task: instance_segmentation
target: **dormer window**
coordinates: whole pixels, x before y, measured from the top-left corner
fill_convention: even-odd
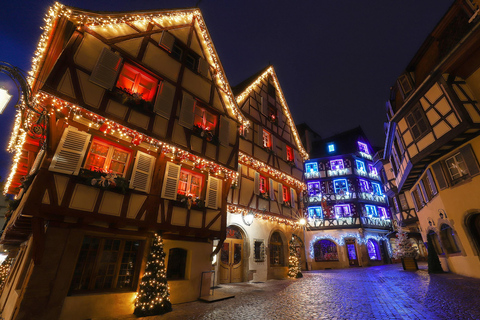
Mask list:
[[[359,141],[358,140],[358,145],[359,151],[368,155],[370,154],[368,148],[366,144]]]
[[[329,143],[327,146],[328,152],[331,153],[335,151],[335,144],[333,143]]]
[[[133,66],[125,62],[121,71],[117,82],[116,87],[132,95],[136,98],[144,100],[148,102],[152,102],[157,90],[158,80],[148,74],[140,69]]]

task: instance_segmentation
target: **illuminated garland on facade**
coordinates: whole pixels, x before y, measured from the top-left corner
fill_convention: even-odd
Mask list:
[[[271,66],[249,86],[236,98],[238,105],[240,105],[250,94],[256,87],[260,86],[261,82],[267,79],[268,76],[271,75],[275,85],[277,92],[280,92],[279,96],[280,100],[284,113],[287,117],[288,123],[302,157],[305,160],[309,159],[309,155],[304,148],[293,120],[286,101],[283,95],[283,91],[282,91],[276,75],[274,70],[272,66]]]
[[[298,221],[293,220],[286,218],[282,218],[270,215],[262,211],[251,209],[247,209],[243,208],[233,205],[228,205],[227,209],[229,213],[238,214],[244,215],[253,211],[255,219],[262,221],[269,221],[267,222],[282,224],[293,227],[293,229],[298,229],[302,227]]]
[[[262,171],[267,173],[274,178],[281,179],[288,184],[296,186],[301,192],[307,188],[305,183],[286,174],[269,166],[265,163],[243,153],[239,151],[239,163],[247,165],[258,171]]]

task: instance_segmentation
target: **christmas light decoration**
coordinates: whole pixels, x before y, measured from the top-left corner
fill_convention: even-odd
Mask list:
[[[169,297],[169,288],[167,282],[165,259],[165,254],[163,248],[163,243],[162,236],[158,233],[156,233],[153,240],[143,276],[139,288],[135,301],[135,307],[134,314],[137,316],[147,316],[160,315],[171,311],[172,309],[171,303]]]
[[[260,86],[261,83],[267,79],[269,75],[272,77],[276,90],[279,94],[278,97],[282,106],[283,110],[283,114],[286,115],[288,124],[290,127],[299,151],[303,159],[305,160],[309,159],[309,155],[304,148],[295,125],[282,91],[273,67],[270,66],[269,68],[244,90],[241,94],[237,96],[236,101],[239,106],[250,94],[256,87]]]
[[[252,157],[245,154],[239,151],[239,163],[247,165],[251,167],[257,171],[261,171],[266,173],[271,176],[277,179],[282,179],[286,184],[292,185],[296,187],[302,191],[306,189],[306,185],[305,183],[286,174],[269,166],[264,162],[257,160]]]
[[[269,221],[267,222],[282,224],[293,227],[295,229],[302,228],[302,225],[300,225],[299,221],[286,218],[279,217],[268,214],[266,212],[252,209],[250,208],[244,208],[233,205],[228,205],[227,209],[229,213],[245,215],[251,212],[255,213],[254,214],[254,218],[260,221]]]
[[[317,241],[325,239],[335,242],[338,245],[343,246],[345,243],[345,239],[350,239],[355,238],[357,245],[366,244],[368,240],[372,239],[378,242],[383,240],[387,242],[388,250],[391,255],[391,250],[389,241],[385,236],[373,235],[367,235],[363,238],[358,234],[347,233],[340,235],[340,238],[336,238],[328,234],[319,234],[315,235],[311,241],[309,246],[310,250],[310,256],[313,260],[314,256],[314,245]]]
[[[5,259],[0,266],[0,292],[2,291],[5,285],[6,280],[10,272],[12,263],[13,263],[14,258],[12,257]]]
[[[396,259],[407,258],[413,258],[418,254],[418,250],[414,247],[410,241],[409,241],[407,232],[400,226],[399,227],[396,236],[396,247],[393,252],[393,256],[392,257]]]
[[[289,255],[288,270],[288,274],[287,272],[288,277],[292,279],[297,278],[302,278],[303,276],[302,271],[301,273],[300,261],[299,257],[298,257],[296,249],[294,245],[293,238],[291,239],[289,243]]]

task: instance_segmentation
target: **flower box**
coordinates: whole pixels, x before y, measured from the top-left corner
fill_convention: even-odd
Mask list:
[[[119,192],[117,193],[125,194],[129,184],[128,180],[122,177],[117,176],[115,173],[111,173],[100,171],[93,171],[86,169],[81,169],[78,176],[80,183],[110,191]]]

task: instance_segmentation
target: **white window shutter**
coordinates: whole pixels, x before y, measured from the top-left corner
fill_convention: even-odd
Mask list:
[[[278,183],[278,197],[277,201],[280,203],[284,202],[283,201],[283,185],[280,183]]]
[[[259,146],[263,147],[263,127],[259,125],[258,126],[258,131],[257,142],[259,145]]]
[[[159,43],[160,46],[169,52],[171,52],[175,41],[175,37],[170,33],[167,31],[163,31],[162,34],[162,36]]]
[[[176,200],[177,196],[178,184],[180,175],[181,167],[180,165],[177,165],[171,162],[167,162],[166,167],[163,183],[161,195],[162,198],[172,200]]]
[[[63,134],[49,168],[50,172],[51,171],[69,174],[78,175],[79,171],[89,143],[91,135],[85,132],[79,131],[74,127],[69,126],[65,130]]]
[[[139,151],[137,153],[134,165],[130,182],[129,188],[140,191],[149,192],[151,183],[151,178],[154,168],[155,161],[155,157]]]
[[[199,58],[197,70],[200,74],[206,77],[208,77],[209,68],[210,66],[208,62],[204,59],[203,58]]]
[[[115,53],[108,48],[104,48],[101,53],[98,59],[89,79],[92,82],[106,89],[111,90],[115,84],[117,76],[121,66],[122,58],[119,54]]]
[[[295,208],[295,202],[296,194],[294,189],[292,188],[290,188],[290,199],[291,207],[294,208]]]
[[[225,146],[229,146],[229,138],[230,126],[230,122],[226,116],[221,116],[220,120],[219,137],[219,141],[221,145]]]
[[[209,176],[207,185],[206,200],[206,207],[213,209],[217,209],[219,206],[219,201],[221,198],[221,190],[222,184],[221,182],[222,180]]]
[[[192,129],[194,120],[194,111],[195,99],[190,95],[184,92],[183,95],[182,103],[180,111],[179,122],[180,125],[187,128]]]
[[[271,200],[274,200],[275,196],[274,187],[274,183],[273,179],[270,179],[269,177],[269,196]]]
[[[175,86],[166,81],[163,81],[158,90],[157,96],[154,107],[154,111],[159,115],[169,120],[171,113],[172,107],[175,94]]]
[[[258,172],[255,172],[254,179],[254,193],[255,195],[259,195],[260,193],[260,176]]]

